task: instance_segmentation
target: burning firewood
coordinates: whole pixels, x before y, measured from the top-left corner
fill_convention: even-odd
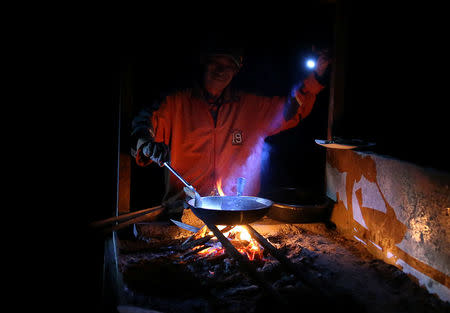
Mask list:
[[[203,250],[208,248],[208,246],[204,245],[202,245],[188,252],[181,256],[181,259],[184,260],[188,259],[190,256],[194,255]]]
[[[183,243],[177,247],[176,248],[177,250],[182,251],[195,248],[196,247],[200,245],[203,245],[209,241],[212,237],[213,236],[206,236],[187,243]]]

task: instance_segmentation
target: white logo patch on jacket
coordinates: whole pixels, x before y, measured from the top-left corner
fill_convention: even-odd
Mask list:
[[[240,130],[234,129],[236,130],[232,130],[232,145],[242,145],[243,143],[243,135],[241,130]]]

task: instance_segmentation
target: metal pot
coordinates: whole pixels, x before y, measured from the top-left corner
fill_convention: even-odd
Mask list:
[[[260,219],[268,212],[269,208],[273,205],[273,201],[263,198],[248,196],[208,196],[200,198],[200,205],[195,206],[195,199],[192,199],[187,202],[189,207],[197,217],[206,222],[217,225],[239,225],[252,223]]]
[[[275,202],[268,211],[267,216],[268,217],[275,220],[287,223],[311,223],[326,222],[329,218],[334,202],[334,201],[322,193],[302,188],[290,187],[276,189],[263,195]]]

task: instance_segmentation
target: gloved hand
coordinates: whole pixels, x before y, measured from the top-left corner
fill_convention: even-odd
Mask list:
[[[324,84],[325,77],[324,77],[327,72],[329,72],[328,68],[332,61],[331,58],[330,53],[328,49],[317,49],[313,46],[312,50],[318,57],[316,66],[314,70],[315,75],[316,79],[319,79],[320,84]]]
[[[316,72],[318,76],[323,76],[328,67],[328,66],[331,62],[330,58],[324,53],[320,52],[322,53],[319,53],[319,57],[318,58],[316,67],[314,71]]]
[[[170,159],[170,152],[168,147],[165,143],[161,142],[157,142],[149,141],[148,143],[144,144],[143,148],[142,146],[142,151],[144,155],[152,160],[152,161],[156,162],[161,166],[162,166],[164,162],[168,162]]]

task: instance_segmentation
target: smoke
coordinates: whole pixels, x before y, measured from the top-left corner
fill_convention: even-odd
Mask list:
[[[270,154],[273,147],[268,143],[266,142],[264,142],[262,151],[261,156],[261,174],[264,176],[267,171],[268,173],[268,166],[270,163]]]
[[[279,111],[274,114],[273,115],[269,123],[266,119],[266,129],[258,134],[251,134],[252,137],[247,139],[247,143],[245,144],[251,145],[247,153],[247,158],[243,160],[234,160],[236,161],[235,165],[228,169],[224,169],[228,174],[224,181],[222,183],[223,192],[227,195],[235,195],[237,191],[237,181],[240,176],[246,179],[246,183],[243,190],[243,195],[252,196],[257,196],[260,192],[262,179],[268,180],[272,176],[270,172],[271,154],[273,152],[274,146],[265,141],[267,137],[278,133],[284,129],[292,127],[289,123],[286,123],[283,112],[285,106],[279,106]],[[282,101],[283,97],[279,99]]]
[[[237,191],[237,181],[239,177],[243,177],[246,180],[242,195],[255,196],[259,193],[261,182],[261,174],[266,171],[266,168],[269,163],[269,161],[271,146],[264,141],[265,137],[261,136],[256,140],[256,142],[251,149],[250,153],[246,160],[241,164],[233,168],[223,185],[223,190],[226,195],[235,195]]]

